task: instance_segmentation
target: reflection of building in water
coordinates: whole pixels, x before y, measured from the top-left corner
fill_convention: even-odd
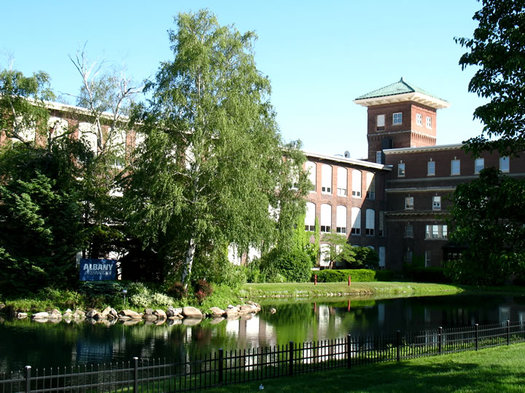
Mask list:
[[[262,347],[277,345],[276,335],[274,327],[258,315],[255,315],[248,319],[240,318],[242,319],[228,320],[225,321],[227,334],[237,338],[239,348]]]

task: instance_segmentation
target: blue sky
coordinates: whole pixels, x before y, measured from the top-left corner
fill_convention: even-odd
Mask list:
[[[77,94],[80,84],[80,77],[68,58],[84,46],[90,59],[125,69],[128,76],[139,82],[154,76],[160,62],[172,59],[166,30],[175,28],[172,18],[179,13],[207,8],[215,14],[222,25],[233,25],[242,32],[253,29],[259,37],[255,45],[255,58],[259,70],[268,76],[272,83],[272,100],[283,137],[286,141],[300,139],[305,150],[326,154],[340,154],[348,150],[353,158],[366,157],[366,109],[353,103],[353,99],[365,93],[397,81],[401,78],[449,102],[451,106],[438,112],[438,144],[458,143],[481,132],[481,125],[472,119],[473,110],[483,102],[466,89],[475,69],[461,70],[458,61],[464,50],[454,42],[453,37],[471,36],[476,25],[471,16],[482,6],[475,0],[442,0],[438,1],[392,0],[279,0],[221,0],[162,0],[149,2],[130,0],[82,1],[0,0],[3,17],[0,26],[0,68],[12,67],[28,74],[41,70],[50,74],[52,87],[57,94]]]

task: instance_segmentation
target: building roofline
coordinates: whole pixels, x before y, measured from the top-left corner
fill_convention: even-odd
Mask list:
[[[363,160],[349,158],[338,156],[328,155],[317,153],[303,151],[304,156],[320,159],[327,160],[349,164],[382,170],[391,171],[392,169],[391,167],[381,164],[379,164]]]
[[[424,152],[442,151],[459,150],[465,145],[461,144],[449,144],[445,145],[440,145],[420,147],[397,148],[391,149],[387,149],[383,150],[385,155],[417,153]]]
[[[359,105],[367,107],[388,104],[412,101],[432,108],[439,109],[447,108],[451,105],[447,101],[419,92],[411,92],[405,93],[365,98],[356,98],[353,102]]]

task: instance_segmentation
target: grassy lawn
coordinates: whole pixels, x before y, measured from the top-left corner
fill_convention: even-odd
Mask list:
[[[424,283],[400,282],[358,282],[352,283],[350,287],[346,282],[328,283],[319,283],[316,285],[310,283],[252,283],[243,285],[243,293],[247,298],[303,297],[336,296],[349,296],[353,295],[360,296],[388,297],[405,296],[413,296],[448,295],[462,293],[464,289],[455,285]]]
[[[315,392],[427,392],[435,393],[456,392],[525,392],[525,344],[516,344],[511,346],[486,349],[475,352],[467,352],[403,361],[399,363],[388,363],[354,367],[352,370],[340,369],[263,381],[264,392],[298,392],[302,393]],[[261,382],[247,383],[206,390],[208,392],[257,392]]]

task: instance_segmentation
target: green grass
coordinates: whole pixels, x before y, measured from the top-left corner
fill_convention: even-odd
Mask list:
[[[354,367],[350,370],[340,369],[248,383],[206,390],[208,392],[255,392],[259,390],[259,384],[263,384],[265,392],[298,392],[302,393],[317,392],[426,392],[434,393],[457,392],[463,393],[472,392],[525,392],[525,344],[516,344],[511,346],[486,349],[475,352],[471,351],[447,355],[429,357],[393,363],[388,363]]]
[[[272,298],[285,297],[315,297],[338,296],[363,296],[386,297],[413,296],[448,295],[462,293],[465,289],[454,285],[425,283],[397,282],[355,282],[350,286],[345,282],[339,283],[319,283],[315,285],[312,283],[258,283],[244,284],[242,294],[248,298],[263,298],[268,297]]]

